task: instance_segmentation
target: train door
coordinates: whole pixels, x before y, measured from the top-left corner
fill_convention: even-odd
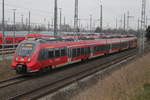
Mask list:
[[[113,45],[112,41],[110,44],[110,48],[109,52],[111,53],[112,51]]]
[[[42,68],[43,67],[47,67],[49,65],[48,60],[48,50],[44,48],[43,50],[42,48],[39,54],[38,60],[40,61],[41,67]]]
[[[91,46],[90,48],[91,56],[94,56],[94,47],[96,46]]]
[[[107,43],[104,48],[105,52],[105,54],[108,54],[110,51],[110,44]]]
[[[67,53],[68,59],[68,63],[70,63],[72,59],[72,48],[71,47],[67,47]]]
[[[66,47],[61,47],[60,50],[60,60],[61,58],[60,64],[66,64],[68,61],[67,51]]]
[[[54,50],[55,54],[54,52],[55,55],[54,58],[55,56],[54,60],[54,64],[55,66],[61,64],[61,52],[60,48],[55,48]]]
[[[48,55],[49,63],[50,65],[54,65],[54,59],[55,55],[54,48],[50,48],[49,50],[48,48]]]

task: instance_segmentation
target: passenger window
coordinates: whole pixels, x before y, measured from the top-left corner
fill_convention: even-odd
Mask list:
[[[101,46],[98,46],[98,51],[102,51],[104,49],[103,45],[99,45]]]
[[[94,50],[95,52],[97,50],[95,45]]]
[[[91,50],[89,46],[88,48],[88,54],[92,53],[91,52]]]
[[[48,51],[48,58],[54,58],[54,51]]]
[[[81,55],[84,55],[84,48],[81,48]]]
[[[77,56],[80,56],[81,54],[80,48],[78,48],[77,51]]]
[[[85,54],[89,54],[89,47],[86,47],[85,50]]]
[[[55,50],[55,57],[60,57],[60,50]]]
[[[66,51],[67,50],[63,49],[61,51],[61,56],[66,56]]]
[[[76,49],[73,49],[72,52],[72,57],[76,57],[77,56]]]

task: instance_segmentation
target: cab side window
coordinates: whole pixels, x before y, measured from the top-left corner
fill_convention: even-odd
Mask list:
[[[47,49],[41,49],[38,59],[41,60],[46,60],[48,58],[47,53]]]

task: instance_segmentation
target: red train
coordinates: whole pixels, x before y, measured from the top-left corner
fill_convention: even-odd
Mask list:
[[[43,35],[39,33],[30,33],[25,36],[17,36],[19,37],[7,36],[5,38],[5,42],[6,46],[4,47],[9,47],[7,46],[11,47],[13,43],[15,43],[17,47],[17,44],[26,39],[31,38],[41,38],[42,37],[53,38],[53,36],[47,35]],[[0,35],[0,48],[4,42],[2,38],[3,38],[3,34],[1,32]]]
[[[13,47],[13,45],[11,44],[15,43],[17,47],[17,44],[24,40],[28,38],[34,38],[45,37],[41,34],[37,33],[30,33],[25,36],[17,36],[19,37],[7,36],[5,38],[5,47]],[[3,42],[4,44],[3,38],[2,40],[3,35],[4,34],[0,33],[0,47],[2,47]]]
[[[133,48],[137,47],[137,38],[135,37],[129,37],[127,38],[122,38],[104,39],[86,40],[74,41],[64,42],[50,41],[40,38],[34,38],[25,40],[19,44],[15,54],[14,55],[12,63],[12,67],[16,70],[17,73],[22,73],[20,74],[27,73],[41,71],[58,67],[69,64],[85,60],[102,55],[107,54],[114,52],[120,51],[126,49]]]
[[[5,47],[11,47],[14,42],[16,44],[19,43],[24,40],[25,40],[25,37],[21,36],[20,37],[6,36],[5,39]],[[3,38],[2,40],[3,36],[1,32],[0,35],[0,47],[1,49],[3,42],[4,44]]]

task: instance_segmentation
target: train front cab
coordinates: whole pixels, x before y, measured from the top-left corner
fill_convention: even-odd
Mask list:
[[[26,73],[34,70],[35,72],[34,66],[37,66],[36,59],[37,58],[36,51],[37,53],[36,45],[32,43],[21,43],[17,48],[15,53],[14,56],[12,63],[12,67],[16,70],[17,73]]]

